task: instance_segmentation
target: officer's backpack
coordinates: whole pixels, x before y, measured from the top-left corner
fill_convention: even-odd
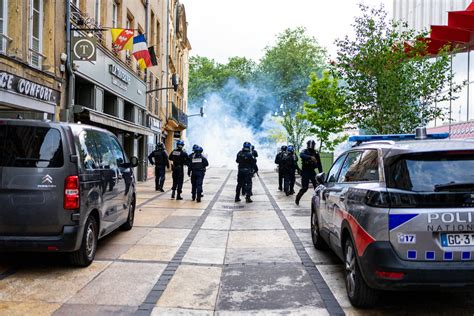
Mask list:
[[[292,160],[292,155],[290,153],[286,152],[283,152],[281,156],[281,165],[288,168],[292,166],[293,161]]]

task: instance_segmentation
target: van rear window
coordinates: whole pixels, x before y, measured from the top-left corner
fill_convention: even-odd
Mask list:
[[[63,166],[64,161],[61,137],[60,131],[54,128],[44,127],[5,125],[0,125],[0,167],[46,168],[55,168]]]

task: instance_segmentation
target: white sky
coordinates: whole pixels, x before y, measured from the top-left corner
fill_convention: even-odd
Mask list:
[[[355,17],[359,12],[357,5],[361,0],[180,0],[185,5],[188,24],[188,37],[192,46],[192,55],[200,55],[213,58],[220,62],[226,62],[230,56],[244,56],[258,61],[262,57],[264,47],[273,44],[275,40],[275,35],[289,27],[303,26],[307,28],[307,33],[315,37],[322,46],[326,47],[329,53],[334,57],[336,50],[334,40],[351,33],[351,26]],[[362,0],[362,2],[372,5],[385,4],[385,8],[391,16],[393,8],[392,0]]]

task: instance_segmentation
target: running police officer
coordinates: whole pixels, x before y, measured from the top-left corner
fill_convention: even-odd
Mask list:
[[[175,191],[177,191],[176,200],[180,200],[184,199],[181,196],[184,179],[184,166],[188,164],[189,159],[188,155],[184,149],[183,150],[184,144],[183,140],[178,140],[176,144],[176,148],[171,153],[169,158],[173,163],[172,171],[173,183],[172,190],[172,194],[171,198],[175,199]]]
[[[164,191],[163,187],[164,185],[166,172],[165,168],[170,168],[168,155],[167,154],[162,143],[157,144],[155,149],[148,157],[150,164],[155,166],[155,191],[165,192]]]
[[[197,202],[201,202],[203,187],[202,187],[205,174],[206,168],[209,164],[207,159],[202,155],[203,150],[201,147],[197,146],[194,152],[191,156],[190,162],[189,160],[188,174],[191,178],[192,190],[192,200]]]
[[[275,164],[279,165],[278,166],[278,175],[279,179],[278,181],[279,187],[278,185],[278,190],[281,191],[283,190],[282,183],[283,185],[283,174],[281,166],[281,156],[287,151],[287,147],[288,146],[285,145],[281,146],[281,151],[276,155],[275,160]]]
[[[252,174],[256,168],[256,161],[252,154],[251,148],[251,144],[249,142],[245,142],[241,151],[237,155],[236,161],[238,164],[238,177],[237,182],[235,202],[241,202],[240,193],[243,187],[243,191],[246,196],[246,203],[252,203],[251,197],[250,199],[251,194]]]
[[[310,139],[307,143],[307,148],[300,153],[300,157],[302,161],[302,169],[301,176],[302,186],[296,197],[295,203],[299,206],[300,199],[308,189],[310,180],[315,189],[317,185],[315,168],[317,168],[321,174],[322,171],[323,173],[321,161],[319,153],[315,149],[315,141]]]

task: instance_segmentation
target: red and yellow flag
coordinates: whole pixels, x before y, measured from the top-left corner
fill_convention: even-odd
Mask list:
[[[112,39],[112,44],[113,48],[117,51],[126,50],[132,50],[133,48],[133,40],[134,30],[130,29],[111,29]]]

